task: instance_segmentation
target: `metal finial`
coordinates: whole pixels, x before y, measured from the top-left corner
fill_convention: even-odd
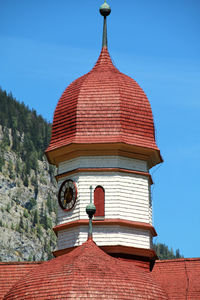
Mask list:
[[[90,203],[91,204],[87,205],[86,210],[87,215],[88,213],[89,218],[89,222],[88,235],[88,239],[92,239],[92,218],[96,211],[96,207],[95,206],[92,202],[92,186],[90,186]]]
[[[109,5],[106,2],[106,0],[100,7],[99,12],[100,10],[100,14],[104,17],[103,34],[102,48],[105,47],[107,48],[107,26],[106,17],[111,13],[111,9]]]

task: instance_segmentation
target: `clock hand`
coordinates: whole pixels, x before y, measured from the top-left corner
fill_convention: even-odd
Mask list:
[[[64,201],[63,205],[64,203],[64,207],[66,204],[69,190],[69,188],[68,186],[66,193],[65,194]]]

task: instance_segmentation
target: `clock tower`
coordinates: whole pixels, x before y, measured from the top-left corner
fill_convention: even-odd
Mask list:
[[[103,17],[103,41],[101,53],[95,65],[91,71],[70,84],[63,93],[57,105],[54,116],[51,141],[46,153],[49,162],[57,166],[58,170],[56,178],[58,183],[58,224],[54,229],[58,239],[58,246],[54,254],[58,256],[70,251],[87,240],[88,230],[88,220],[85,208],[90,198],[97,208],[93,221],[93,241],[106,252],[113,256],[141,259],[151,261],[155,260],[156,255],[152,248],[152,238],[157,235],[152,223],[152,211],[151,190],[152,180],[149,172],[150,168],[163,161],[155,141],[153,117],[150,104],[144,92],[135,80],[120,72],[113,64],[107,48],[107,16],[112,12],[106,1],[100,8],[100,12]]]

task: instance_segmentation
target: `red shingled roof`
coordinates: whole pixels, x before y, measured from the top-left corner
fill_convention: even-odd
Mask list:
[[[156,281],[160,283],[160,284],[166,292],[169,297],[169,299],[178,300],[186,299],[191,300],[196,300],[200,299],[200,258],[194,258],[190,259],[186,258],[184,259],[176,259],[170,260],[156,261],[152,274]]]
[[[90,299],[145,299],[160,299],[167,299],[165,292],[160,288],[152,278],[150,272],[141,268],[132,262],[112,257],[101,250],[92,240],[89,240],[69,253],[43,263],[29,273],[10,290],[4,299]]]
[[[39,264],[41,263],[39,262],[0,262],[0,300],[3,299],[4,296],[12,287],[18,281],[29,272]]]
[[[158,150],[155,142],[153,118],[150,104],[144,92],[136,82],[131,78],[120,72],[116,69],[111,60],[110,56],[106,47],[104,47],[95,66],[90,72],[71,83],[64,92],[59,101],[55,110],[52,131],[52,137],[47,152],[72,143],[107,143],[120,142],[136,146],[140,146]]]

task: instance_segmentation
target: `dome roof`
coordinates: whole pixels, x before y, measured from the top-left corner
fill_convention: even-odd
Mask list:
[[[58,257],[50,261],[43,263],[30,272],[13,287],[7,294],[4,299],[56,299],[132,299],[167,299],[165,292],[158,286],[152,278],[150,273],[135,265],[129,261],[124,260],[111,257],[100,249],[96,245],[92,240],[88,241],[69,253]]]
[[[122,73],[114,66],[110,57],[107,47],[103,47],[98,60],[93,69],[88,73],[71,83],[66,89],[62,95],[57,105],[54,115],[51,142],[46,152],[48,156],[48,153],[56,149],[72,144],[83,144],[122,143],[135,146],[152,149],[159,152],[155,141],[153,117],[150,104],[144,92],[141,88],[133,79]]]

